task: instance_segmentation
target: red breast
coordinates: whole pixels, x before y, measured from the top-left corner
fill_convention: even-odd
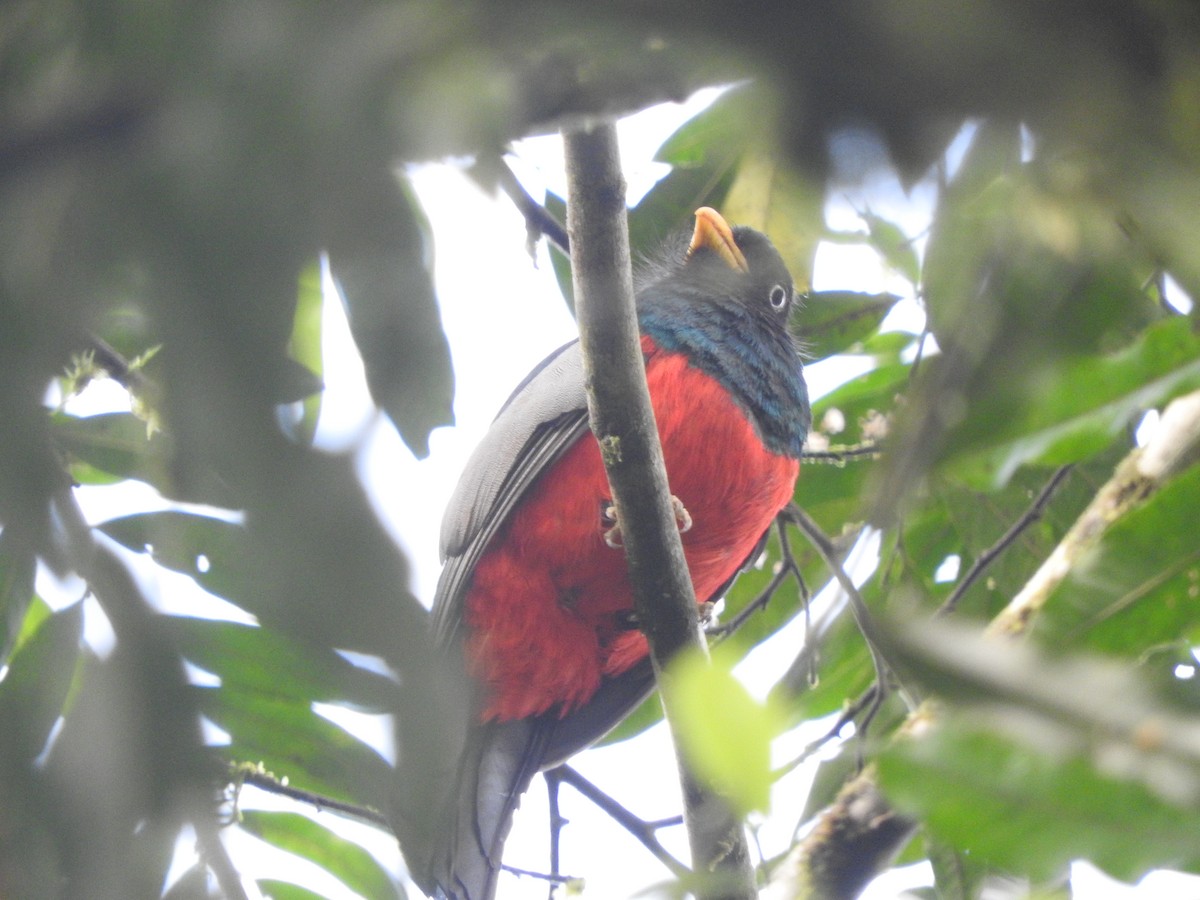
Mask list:
[[[523,718],[557,708],[562,715],[588,702],[604,677],[622,673],[648,653],[643,635],[623,627],[618,614],[633,608],[624,554],[604,543],[602,509],[610,495],[597,444],[588,433],[538,479],[478,563],[465,605],[466,651],[472,673],[489,692],[483,718],[502,720]],[[648,336],[642,339],[649,388],[661,439],[671,492],[683,502],[694,524],[681,536],[697,598],[706,602],[735,573],[779,510],[790,500],[799,468],[796,460],[767,451],[746,415],[717,381],[690,364],[682,354],[661,353]]]

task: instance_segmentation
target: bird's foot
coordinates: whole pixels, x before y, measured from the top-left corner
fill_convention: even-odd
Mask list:
[[[615,504],[610,501],[604,501],[601,507],[601,514],[602,536],[606,545],[615,550],[623,547],[620,524]],[[674,514],[680,532],[685,533],[691,529],[693,524],[692,517],[680,499],[672,494],[671,501]]]

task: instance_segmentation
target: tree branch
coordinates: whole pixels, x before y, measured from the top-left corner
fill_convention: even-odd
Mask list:
[[[587,383],[591,427],[598,440],[620,522],[638,619],[649,643],[651,660],[661,685],[669,662],[681,651],[705,654],[695,599],[669,494],[666,474],[646,383],[634,303],[624,194],[615,127],[606,123],[564,133],[569,201],[568,229],[571,243],[575,294]],[[698,889],[700,898],[754,898],[754,875],[744,830],[727,803],[698,781],[680,758],[680,770],[693,863],[698,872],[718,874],[720,887]],[[663,691],[664,710],[678,749],[680,735],[669,689]]]
[[[505,160],[500,159],[497,176],[499,186],[510,199],[525,219],[527,232],[530,242],[530,250],[537,239],[544,236],[565,255],[570,256],[570,243],[567,231],[542,204],[535,200],[526,190]]]
[[[774,873],[771,883],[776,895],[802,900],[844,900],[858,896],[872,878],[886,869],[916,829],[916,823],[892,810],[874,782],[873,772],[869,768],[845,785],[832,806],[825,810],[812,833],[792,850]]]
[[[817,523],[794,502],[785,507],[783,515],[799,527],[822,558],[847,596],[857,626],[868,646],[876,673],[876,680],[881,689],[877,697],[880,703],[888,683],[888,674],[895,671],[885,658],[881,649],[883,642],[879,637],[878,628],[861,594],[843,567],[836,548]],[[908,700],[910,709],[916,705],[914,701]]]
[[[1074,467],[1070,465],[1061,466],[1043,487],[1030,506],[995,543],[980,554],[966,574],[962,577],[952,592],[935,613],[938,616],[950,614],[955,610],[963,595],[1001,553],[1017,540],[1022,532],[1040,519],[1046,507],[1059,486]]]
[[[270,773],[238,767],[236,777],[241,783],[251,785],[267,792],[283,796],[312,806],[319,811],[330,810],[386,829],[390,829],[390,821],[388,817],[373,808],[339,801],[313,792],[291,787]]]
[[[634,814],[585,778],[567,764],[546,772],[547,776],[553,774],[557,782],[569,784],[613,819],[645,847],[677,877],[683,877],[689,874],[688,868],[672,856],[657,839],[656,832],[659,828],[672,824],[678,824],[678,820],[667,820],[663,822],[647,822]]]

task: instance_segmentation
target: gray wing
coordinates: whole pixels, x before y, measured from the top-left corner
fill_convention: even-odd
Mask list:
[[[479,558],[536,477],[559,458],[588,429],[583,361],[577,340],[552,353],[518,386],[469,460],[444,513],[440,536],[440,553],[444,562],[433,605],[433,624],[438,641],[447,642],[456,635],[461,617],[462,601]]]

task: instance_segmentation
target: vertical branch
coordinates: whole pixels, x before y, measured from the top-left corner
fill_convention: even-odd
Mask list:
[[[564,134],[569,194],[568,231],[571,245],[576,302],[587,383],[591,427],[600,445],[622,532],[638,619],[649,642],[652,662],[660,683],[667,663],[680,651],[705,652],[695,599],[669,494],[666,473],[645,378],[633,294],[624,191],[615,127],[604,123]],[[753,871],[743,828],[726,803],[700,784],[681,759],[680,769],[693,866],[698,872],[718,876],[696,887],[702,899],[755,897]],[[678,732],[669,692],[664,692],[665,714],[678,748]]]

